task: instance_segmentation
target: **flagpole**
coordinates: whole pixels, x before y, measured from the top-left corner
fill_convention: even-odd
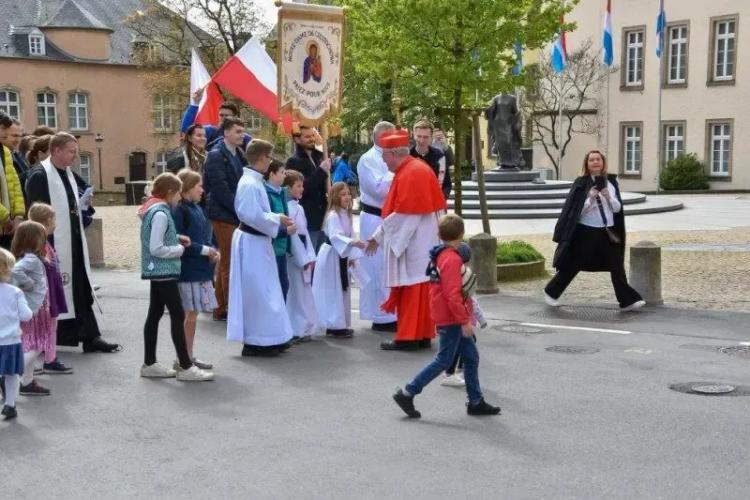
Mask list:
[[[659,67],[657,79],[658,90],[657,97],[657,156],[656,194],[660,193],[660,178],[662,167],[662,148],[663,144],[662,129],[662,85],[664,57],[664,42],[666,26],[662,26],[657,39],[659,58]],[[657,24],[661,23],[661,17],[664,13],[663,4],[663,0],[660,0],[660,9]]]
[[[565,94],[564,89],[563,69],[559,74],[560,82],[559,112],[558,122],[559,120],[558,159],[557,163],[558,167],[558,181],[562,173],[562,151],[563,129],[563,114],[564,98]]]

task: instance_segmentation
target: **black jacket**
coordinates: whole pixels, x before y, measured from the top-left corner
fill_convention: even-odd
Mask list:
[[[412,147],[410,151],[411,156],[421,159],[427,163],[432,169],[438,179],[439,179],[439,169],[440,167],[439,162],[446,155],[441,151],[433,146],[429,146],[428,152],[424,157],[417,152],[416,147]],[[452,182],[446,157],[446,167],[445,176],[442,183],[441,189],[446,199],[449,197],[452,189]]]
[[[206,196],[206,210],[209,220],[215,220],[235,225],[240,225],[235,209],[235,197],[239,181],[242,175],[242,171],[238,171],[232,162],[231,154],[223,143],[208,153],[204,167],[203,185]],[[247,164],[244,155],[238,150],[240,160],[243,166]]]
[[[304,176],[304,191],[300,203],[305,211],[309,230],[321,230],[327,207],[328,173],[319,167],[324,157],[323,153],[316,149],[312,150],[312,161],[305,150],[297,146],[294,155],[287,160],[286,169],[296,170]]]
[[[569,251],[588,192],[594,185],[593,179],[589,176],[582,176],[575,179],[555,227],[553,239],[558,245],[553,258],[553,267],[560,268],[560,264],[568,262],[571,256]],[[625,235],[624,206],[622,202],[617,176],[609,173],[608,179],[615,189],[615,196],[624,208],[614,214],[614,230],[620,239],[619,249],[624,255]]]

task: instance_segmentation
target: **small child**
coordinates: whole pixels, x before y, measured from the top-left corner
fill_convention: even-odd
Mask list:
[[[464,264],[461,269],[462,283],[462,291],[464,298],[472,300],[472,322],[473,326],[479,325],[482,329],[486,328],[487,323],[477,297],[476,296],[476,277],[472,270],[468,265],[471,258],[471,248],[467,243],[463,242],[458,246],[457,250],[461,257]],[[463,363],[458,352],[456,355],[451,365],[446,371],[446,376],[441,382],[441,386],[461,387],[465,386],[465,381],[463,375]],[[473,340],[477,341],[475,335]]]
[[[11,251],[17,260],[12,273],[14,283],[23,291],[33,316],[30,320],[21,323],[24,358],[24,373],[21,381],[20,394],[26,396],[45,396],[50,394],[49,389],[43,387],[34,380],[34,363],[41,353],[54,349],[51,345],[55,338],[56,324],[52,319],[50,313],[46,272],[43,260],[45,256],[44,250],[47,242],[46,228],[38,222],[24,221],[16,229],[11,246]]]
[[[500,413],[500,408],[487,404],[482,396],[478,375],[479,354],[473,338],[472,313],[471,301],[463,295],[461,274],[463,263],[457,249],[461,243],[464,233],[464,224],[462,219],[454,214],[448,214],[441,217],[438,227],[439,237],[444,243],[433,248],[430,253],[430,291],[432,319],[436,324],[440,340],[438,352],[434,360],[419,372],[413,380],[402,389],[397,390],[393,398],[402,410],[411,418],[420,418],[421,414],[414,406],[414,397],[422,392],[423,388],[449,367],[458,352],[465,363],[466,388],[468,397],[467,410],[468,415],[495,415]]]
[[[351,338],[353,334],[351,327],[351,302],[349,282],[349,269],[362,254],[361,250],[365,248],[365,242],[353,240],[352,207],[352,196],[348,185],[342,182],[333,184],[329,197],[329,204],[323,228],[326,238],[318,253],[312,285],[313,297],[321,324],[326,328],[326,335],[335,338]]]
[[[1,412],[5,420],[14,419],[17,415],[15,404],[19,389],[21,376],[24,372],[24,358],[21,335],[20,323],[31,319],[33,314],[22,291],[16,287],[10,284],[15,259],[11,253],[0,247],[0,377],[0,387],[4,400],[4,405]]]
[[[311,283],[316,257],[314,247],[308,232],[305,211],[299,202],[304,190],[304,178],[302,174],[294,170],[288,170],[285,175],[284,182],[289,198],[288,203],[289,215],[297,228],[297,234],[291,237],[292,254],[287,256],[289,284],[289,289],[286,304],[295,339],[299,342],[309,342],[316,329],[318,323]]]
[[[212,370],[212,365],[195,357],[193,350],[197,319],[199,312],[210,313],[218,306],[213,285],[214,265],[220,258],[219,252],[211,245],[212,235],[211,225],[200,205],[203,195],[202,178],[200,174],[190,169],[185,168],[176,173],[182,183],[181,200],[179,204],[172,212],[178,234],[183,234],[190,238],[191,244],[186,247],[181,259],[181,271],[178,286],[183,308],[186,314],[184,326],[187,349],[193,364],[202,370]],[[179,370],[179,362],[175,361],[174,369]]]
[[[272,213],[280,214],[288,216],[289,212],[287,204],[287,194],[286,189],[282,187],[285,176],[285,168],[284,164],[277,160],[272,160],[267,171],[264,175],[264,186],[267,193]],[[289,281],[287,267],[287,255],[291,250],[290,238],[285,226],[280,224],[278,235],[272,240],[276,261],[278,273],[284,299],[286,303],[289,287]]]
[[[150,296],[148,312],[144,327],[144,362],[140,371],[141,377],[152,378],[176,378],[182,381],[206,381],[213,380],[213,373],[201,369],[194,365],[187,350],[184,327],[185,314],[182,306],[178,285],[181,269],[181,262],[180,258],[191,242],[187,236],[178,235],[171,211],[179,202],[182,185],[178,177],[170,173],[162,173],[153,181],[150,198],[140,207],[138,214],[142,221],[140,238],[141,242],[141,263],[142,279],[150,280]],[[170,313],[171,334],[179,362],[180,371],[160,365],[156,359],[156,351],[159,321],[163,315],[165,306]]]
[[[28,219],[42,224],[45,228],[48,239],[45,245],[43,262],[45,267],[48,289],[47,297],[52,325],[50,338],[48,345],[44,350],[44,357],[41,372],[47,374],[73,374],[73,369],[59,361],[57,357],[56,345],[57,335],[56,329],[58,315],[68,312],[64,291],[62,278],[59,268],[59,263],[55,249],[49,241],[49,236],[54,234],[56,226],[56,215],[52,206],[42,203],[35,203],[29,208]]]

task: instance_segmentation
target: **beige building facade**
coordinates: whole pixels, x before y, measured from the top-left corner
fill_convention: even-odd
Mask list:
[[[167,157],[179,144],[179,119],[186,102],[181,102],[174,96],[152,96],[145,85],[144,69],[132,63],[132,53],[139,48],[133,44],[131,36],[122,26],[126,15],[140,3],[129,0],[115,3],[86,0],[43,1],[41,9],[13,10],[0,23],[4,43],[0,53],[0,109],[22,122],[26,133],[31,133],[39,124],[70,132],[79,138],[81,157],[79,173],[100,191],[124,191],[126,182],[151,179],[165,168]],[[0,4],[14,3],[0,0]]]
[[[743,140],[750,128],[750,67],[741,56],[750,48],[750,29],[743,29],[745,21],[750,23],[750,3],[746,0],[666,0],[665,7],[668,23],[662,60],[656,56],[656,22],[659,0],[614,0],[613,5],[613,28],[615,60],[618,69],[598,91],[598,112],[602,125],[594,134],[576,135],[562,163],[562,179],[573,179],[580,171],[582,158],[587,150],[598,148],[607,153],[610,171],[620,174],[624,189],[636,191],[656,191],[659,165],[683,153],[694,153],[705,163],[712,190],[750,190],[750,165],[745,161],[750,155],[750,142]],[[569,52],[588,38],[600,48],[605,4],[604,0],[581,0],[567,20],[577,22],[578,29],[567,35]],[[549,166],[541,147],[536,146],[534,154],[536,167]],[[658,110],[660,85],[661,89],[661,121]]]

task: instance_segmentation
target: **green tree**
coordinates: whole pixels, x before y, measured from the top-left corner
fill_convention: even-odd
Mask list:
[[[383,85],[390,86],[390,93],[409,114],[421,113],[429,117],[439,117],[444,127],[454,130],[456,155],[455,189],[455,212],[461,213],[461,160],[464,156],[464,142],[470,111],[485,105],[497,93],[511,90],[523,82],[524,77],[513,77],[510,70],[515,64],[514,43],[519,42],[528,50],[538,49],[550,42],[558,31],[561,13],[572,9],[577,0],[564,4],[557,0],[342,0],[347,7],[348,26],[352,33],[346,56],[353,58],[356,73]]]

